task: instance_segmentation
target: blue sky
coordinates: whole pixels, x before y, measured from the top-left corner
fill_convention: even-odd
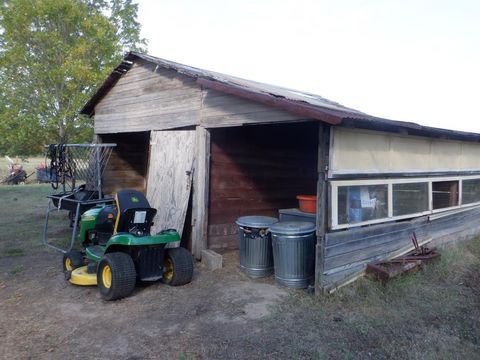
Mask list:
[[[139,19],[142,25],[142,33],[149,41],[149,54],[193,66],[254,80],[315,93],[342,104],[374,115],[396,120],[413,121],[421,124],[480,133],[480,118],[478,114],[480,77],[480,1],[375,0],[316,0],[275,1],[267,0],[201,0],[139,0]]]

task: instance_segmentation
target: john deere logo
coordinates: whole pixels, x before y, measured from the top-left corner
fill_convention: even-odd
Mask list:
[[[132,198],[131,196],[131,201],[134,203],[138,203],[139,201],[138,197],[133,196]]]

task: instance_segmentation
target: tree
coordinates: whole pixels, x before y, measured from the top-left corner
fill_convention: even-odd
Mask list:
[[[99,85],[120,61],[123,53],[128,50],[144,51],[146,41],[140,38],[140,24],[136,21],[138,6],[130,0],[9,0],[0,2],[0,153],[29,155],[41,152],[43,144],[55,142],[78,142],[91,141],[93,132],[92,120],[79,115],[78,112]]]

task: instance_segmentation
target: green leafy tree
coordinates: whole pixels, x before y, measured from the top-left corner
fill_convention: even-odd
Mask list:
[[[55,142],[77,142],[92,141],[93,125],[91,119],[79,115],[78,112],[98,86],[120,61],[123,53],[128,50],[145,51],[146,41],[140,38],[140,26],[136,19],[138,6],[130,0],[9,0],[0,2],[0,153],[29,155],[41,152],[43,144]]]

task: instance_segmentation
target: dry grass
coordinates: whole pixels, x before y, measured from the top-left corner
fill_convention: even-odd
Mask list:
[[[337,358],[348,359],[369,358],[380,359],[389,358],[412,359],[471,359],[480,357],[480,237],[476,239],[443,249],[441,261],[427,267],[421,272],[392,281],[386,286],[365,278],[331,296],[319,298],[308,297],[300,293],[278,307],[266,326],[282,330],[275,333],[276,342],[288,344],[278,356],[298,357]]]
[[[0,185],[0,197],[1,201],[0,212],[0,258],[9,258],[20,257],[43,248],[41,241],[41,236],[44,222],[47,203],[47,195],[54,192],[49,184],[30,184],[28,185]],[[52,236],[52,241],[56,243],[62,242],[64,244],[70,233],[70,229],[65,227],[66,219],[66,212],[52,212],[51,215],[52,220],[49,227],[49,232]]]

